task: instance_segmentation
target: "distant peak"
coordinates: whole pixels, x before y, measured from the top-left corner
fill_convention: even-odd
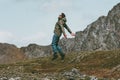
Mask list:
[[[120,3],[119,3],[116,5],[109,11],[108,16],[114,16],[115,14],[119,14],[120,12]]]

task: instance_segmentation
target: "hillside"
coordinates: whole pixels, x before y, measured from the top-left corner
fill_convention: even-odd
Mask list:
[[[100,51],[82,52],[74,52],[66,55],[65,61],[63,62],[62,63],[59,57],[56,61],[51,61],[51,56],[33,59],[29,60],[25,60],[21,62],[19,62],[12,64],[6,64],[0,65],[0,77],[4,78],[3,77],[3,76],[7,78],[19,78],[19,80],[55,80],[89,80],[96,77],[96,79],[103,80],[108,80],[112,79],[116,80],[120,79],[120,50],[118,49],[119,50],[105,51]]]
[[[23,52],[21,52],[21,50],[14,45],[5,43],[0,43],[0,64],[7,63],[15,63],[13,62],[24,60],[26,58]]]
[[[42,46],[35,44],[30,44],[26,47],[21,47],[20,50],[24,53],[26,57],[30,59],[33,58],[45,57],[50,55],[51,53],[52,55],[52,50],[50,45],[46,46]]]
[[[66,40],[63,39],[61,42],[62,48],[63,46],[64,51],[69,52],[74,50],[75,51],[87,51],[102,50],[110,50],[120,48],[120,3],[119,3],[116,5],[109,11],[107,16],[102,16],[100,17],[95,21],[87,26],[83,31],[80,31],[76,32],[76,34],[75,38]],[[71,40],[71,44],[70,42]]]

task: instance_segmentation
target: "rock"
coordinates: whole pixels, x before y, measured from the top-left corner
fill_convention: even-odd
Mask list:
[[[16,80],[14,78],[10,78],[9,80]]]
[[[80,74],[79,73],[78,69],[74,68],[72,69],[72,73],[76,74]]]
[[[21,77],[16,77],[15,80],[21,80]]]
[[[66,53],[70,52],[74,50],[75,43],[75,39],[74,38],[70,38],[66,39],[62,38],[59,43],[61,46],[64,52]]]
[[[76,78],[79,78],[83,76],[81,75],[78,69],[74,68],[70,71],[64,72],[63,75],[65,77],[69,80],[76,80]]]
[[[99,79],[94,76],[90,76],[91,79],[89,80],[97,80]]]
[[[110,10],[107,16],[103,16],[99,17],[96,21],[88,25],[86,29],[85,30],[76,32],[76,34],[75,38],[69,39],[64,40],[64,39],[61,40],[61,44],[65,52],[78,51],[86,51],[101,50],[111,50],[120,48],[120,3],[117,4],[117,5],[112,8],[112,10]]]
[[[45,78],[41,79],[44,80],[49,80],[51,79]]]
[[[116,71],[119,71],[120,73],[120,65],[119,65],[115,67],[111,70],[112,73]]]
[[[6,77],[2,77],[4,78],[0,78],[0,80],[8,80],[8,78]]]
[[[48,46],[40,46],[36,44],[31,44],[26,47],[22,47],[21,50],[28,58],[34,58],[45,57],[50,55],[51,52],[52,54],[51,46],[50,45]]]

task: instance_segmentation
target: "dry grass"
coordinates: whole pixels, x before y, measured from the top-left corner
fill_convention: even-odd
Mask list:
[[[100,77],[109,77],[120,78],[119,71],[115,71],[114,73],[111,73],[111,70],[115,67],[119,65],[120,65],[120,50],[115,50],[111,51],[102,51],[86,52],[73,52],[69,54],[67,54],[64,62],[61,62],[60,57],[54,61],[51,61],[51,58],[53,57],[36,58],[38,59],[26,60],[18,63],[12,64],[10,64],[0,65],[1,70],[3,68],[7,68],[9,66],[13,66],[11,67],[18,66],[23,66],[23,72],[28,73],[52,73],[57,72],[55,73],[61,72],[63,71],[72,69],[73,67],[79,69],[80,71],[80,72],[90,75],[94,75]]]

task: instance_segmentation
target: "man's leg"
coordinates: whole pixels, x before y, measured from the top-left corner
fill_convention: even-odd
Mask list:
[[[52,42],[52,46],[53,52],[53,56],[52,60],[54,60],[58,57],[57,53],[58,51],[57,47],[58,37],[56,34],[54,34]]]
[[[52,60],[54,60],[58,58],[58,56],[56,52],[54,52]]]
[[[61,60],[64,60],[65,55],[62,50],[62,48],[58,45],[57,44],[57,48],[61,57]]]

